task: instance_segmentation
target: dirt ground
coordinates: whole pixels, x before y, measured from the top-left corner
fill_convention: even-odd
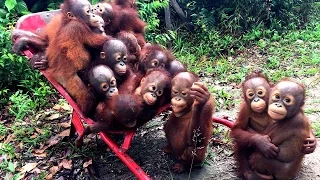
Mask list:
[[[191,173],[187,172],[180,174],[176,174],[171,171],[171,167],[174,162],[174,158],[163,153],[160,149],[167,143],[162,128],[164,123],[170,112],[165,112],[146,124],[143,128],[139,129],[134,137],[131,147],[127,152],[143,170],[153,179],[161,180],[164,179],[176,179],[174,180],[197,179],[238,179],[236,172],[231,144],[227,139],[228,133],[228,129],[220,125],[215,125],[215,132],[219,132],[212,136],[212,140],[207,153],[208,155],[202,168],[192,169]],[[93,159],[94,175],[87,173],[78,173],[74,172],[64,173],[56,176],[57,179],[68,179],[72,177],[76,179],[117,179],[121,180],[128,179],[135,179],[135,177],[125,165],[100,141],[96,143],[88,141],[93,145],[89,145],[92,150],[98,152]],[[320,179],[320,148],[318,147],[314,153],[306,155],[303,164],[301,171],[296,179],[303,180]],[[320,75],[309,78],[300,79],[308,88],[305,109],[319,107],[320,103]],[[231,121],[236,118],[240,101],[234,105],[236,106],[230,110],[218,110],[214,116],[228,116]],[[236,99],[241,97],[239,88],[224,85],[220,87],[232,92]],[[307,114],[311,121],[318,121],[320,118],[320,113]],[[208,84],[212,84],[209,77],[201,79]],[[115,136],[120,144],[122,137]],[[318,146],[320,143],[320,139],[318,139]],[[81,162],[78,163],[81,167]]]

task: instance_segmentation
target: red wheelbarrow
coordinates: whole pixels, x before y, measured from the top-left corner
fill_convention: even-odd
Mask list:
[[[134,131],[108,132],[109,133],[120,133],[125,135],[123,144],[120,146],[113,141],[105,132],[99,132],[100,136],[103,140],[109,147],[122,161],[132,172],[138,179],[150,179],[150,177],[142,170],[140,166],[136,164],[132,158],[128,156],[126,152],[129,148],[134,134],[135,134],[135,129]],[[89,124],[93,124],[94,122],[92,119],[85,117],[79,109],[77,105],[74,101],[70,96],[59,83],[49,76],[43,71],[41,72],[47,79],[61,94],[68,102],[73,108],[72,119],[71,118],[72,123],[71,127],[70,136],[75,135],[75,132],[82,134],[84,130],[84,126],[83,123]],[[51,19],[55,14],[59,13],[59,10],[52,11],[48,11],[26,15],[21,17],[16,24],[16,29],[35,32],[41,32],[41,31]],[[224,125],[231,128],[234,124],[232,122],[226,119],[221,118],[213,117],[213,121]],[[35,52],[30,46],[30,49],[24,51],[24,54],[29,58],[31,58]],[[165,106],[158,112],[168,109],[169,106]]]

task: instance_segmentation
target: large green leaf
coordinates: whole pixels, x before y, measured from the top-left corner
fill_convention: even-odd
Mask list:
[[[5,3],[6,8],[10,11],[11,10],[17,5],[17,4],[16,0],[6,0]]]
[[[19,0],[16,6],[17,7],[15,7],[18,12],[19,13],[24,14],[28,14],[29,13],[27,5],[23,0]]]
[[[0,18],[4,18],[6,16],[7,12],[5,9],[0,8]]]

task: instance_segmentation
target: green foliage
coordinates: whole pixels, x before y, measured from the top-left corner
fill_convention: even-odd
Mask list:
[[[315,136],[319,138],[320,136],[320,122],[318,121],[314,121],[316,122],[311,122],[311,126],[314,131],[315,135]]]
[[[2,124],[0,124],[0,137],[5,136],[7,132],[7,130],[6,126],[5,126]]]
[[[170,40],[175,37],[173,33],[163,33],[163,32],[160,26],[160,20],[159,15],[160,11],[164,9],[168,4],[169,0],[137,0],[136,3],[139,10],[139,15],[141,19],[147,23],[146,32],[146,39],[149,41],[157,43],[164,44]]]
[[[2,178],[4,178],[6,180],[12,179],[14,180],[18,180],[20,175],[19,173],[15,174],[15,166],[12,159],[15,157],[15,149],[13,145],[13,144],[4,143],[0,143],[0,154],[1,154],[3,158],[1,162],[0,163],[0,169],[1,171],[6,173],[6,176]],[[12,174],[12,173],[14,174],[13,177],[9,178],[10,177],[9,174],[13,175]]]
[[[212,1],[208,0],[194,0],[190,1],[182,0],[180,2],[186,7],[186,11],[192,18],[193,23],[202,31],[206,32],[212,29],[219,30],[225,33],[230,33],[234,35],[238,35],[251,30],[253,28],[258,26],[278,30],[294,29],[298,27],[303,26],[314,18],[318,16],[319,10],[319,6],[317,0],[272,0],[274,1],[266,0],[231,0],[227,1],[221,0]]]
[[[17,123],[13,125],[12,126],[10,129],[15,135],[15,140],[24,143],[24,147],[30,149],[39,146],[39,143],[44,141],[48,139],[48,138],[52,136],[52,131],[50,127],[47,126],[51,126],[50,125],[42,127],[41,128],[42,133],[38,133],[37,132],[36,129],[37,126],[39,128],[35,122],[33,122],[30,124],[22,125]],[[36,137],[32,138],[29,138],[34,134],[37,133]]]
[[[31,70],[28,65],[27,59],[12,53],[11,49],[12,43],[10,37],[11,31],[14,27],[14,23],[17,21],[17,17],[28,12],[25,3],[18,0],[17,3],[8,0],[0,6],[5,14],[4,16],[0,16],[0,46],[2,47],[0,50],[0,105],[1,109],[5,105],[10,105],[10,114],[14,115],[18,119],[22,120],[27,114],[46,104],[47,104],[47,96],[54,92],[47,82],[40,74],[39,72]]]
[[[16,0],[5,0],[5,6],[9,11],[13,9],[16,5],[17,4]]]
[[[0,144],[0,154],[4,154],[8,155],[9,159],[10,159],[14,158],[15,154],[15,150],[13,145],[7,143],[4,143]]]
[[[32,100],[27,94],[23,94],[22,91],[17,91],[12,95],[11,95],[9,99],[11,102],[12,103],[10,107],[9,112],[16,117],[16,120],[23,120],[24,117],[29,113],[36,108],[36,105]]]
[[[26,14],[28,14],[29,13],[28,8],[26,4],[23,0],[6,0],[2,2],[0,2],[0,7],[1,11],[4,11],[5,9],[12,13]]]

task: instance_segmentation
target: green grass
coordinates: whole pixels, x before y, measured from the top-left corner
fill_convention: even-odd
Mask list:
[[[320,111],[320,109],[318,107],[315,107],[307,109],[304,110],[306,114],[319,113]]]
[[[316,137],[320,138],[320,121],[314,121],[316,122],[312,122],[311,125],[311,126],[314,131]]]
[[[314,27],[310,27],[303,30],[288,31],[281,34],[276,31],[268,30],[264,30],[257,28],[237,38],[228,36],[215,31],[211,31],[206,34],[195,34],[191,35],[184,32],[177,32],[176,38],[173,41],[173,51],[176,57],[186,64],[189,70],[198,73],[204,73],[221,82],[230,83],[241,83],[246,75],[254,69],[260,69],[267,74],[270,79],[275,82],[280,80],[285,77],[290,77],[294,78],[301,77],[310,77],[320,72],[320,23]],[[247,53],[240,54],[235,52],[236,48],[240,53],[244,46],[251,47],[255,47],[254,51],[259,54],[260,53],[261,59],[247,61]],[[227,95],[215,92],[215,96],[223,99]]]

